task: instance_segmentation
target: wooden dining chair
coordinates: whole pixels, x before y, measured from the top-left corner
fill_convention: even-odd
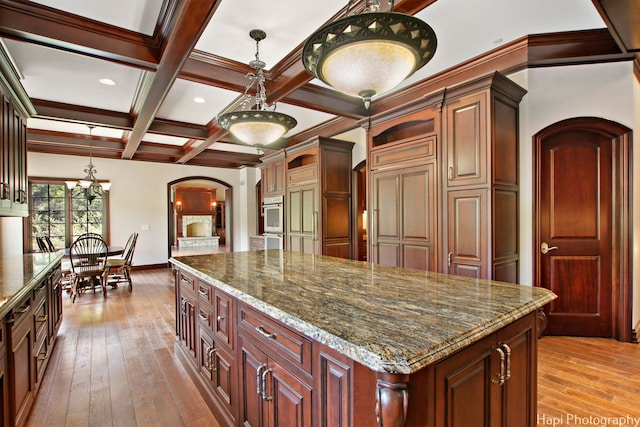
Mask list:
[[[72,302],[83,291],[89,288],[94,289],[99,286],[102,287],[103,295],[106,296],[106,265],[108,253],[108,246],[100,236],[81,236],[74,241],[69,252],[73,277],[73,281],[71,287],[71,294]]]
[[[105,275],[107,279],[107,284],[116,289],[120,282],[128,282],[129,291],[132,291],[132,283],[130,275],[130,270],[132,263],[133,256],[138,237],[138,233],[132,233],[129,238],[124,248],[122,257],[113,257],[108,260],[106,264],[106,270]]]

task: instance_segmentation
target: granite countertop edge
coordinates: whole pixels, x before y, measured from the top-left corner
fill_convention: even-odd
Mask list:
[[[50,260],[48,265],[29,279],[25,281],[23,286],[6,301],[0,306],[0,321],[13,309],[18,302],[32,291],[36,284],[43,280],[50,271],[52,266],[59,262],[63,258],[64,254],[63,251],[59,251],[51,254],[52,258]]]
[[[296,331],[309,337],[377,372],[381,372],[401,374],[411,374],[426,366],[443,359],[461,349],[493,333],[505,326],[543,306],[555,298],[554,294],[548,294],[534,302],[528,303],[514,309],[504,315],[496,317],[493,321],[479,325],[463,334],[456,336],[454,340],[443,341],[438,345],[407,358],[389,357],[383,357],[333,334],[244,292],[210,276],[172,257],[169,262],[214,286],[263,313],[270,316]]]

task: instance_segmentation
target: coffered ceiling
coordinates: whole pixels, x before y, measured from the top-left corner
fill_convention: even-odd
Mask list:
[[[433,26],[438,38],[438,48],[432,61],[387,96],[374,100],[370,110],[365,109],[360,100],[340,94],[307,75],[299,57],[305,39],[320,26],[343,15],[347,0],[37,0],[0,0],[0,34],[5,62],[28,105],[28,151],[85,156],[91,147],[93,156],[232,168],[257,165],[261,154],[255,148],[236,141],[216,124],[215,116],[229,108],[244,90],[256,47],[248,32],[256,28],[264,30],[268,37],[260,43],[260,58],[267,63],[267,93],[270,103],[277,102],[277,110],[295,117],[299,124],[272,148],[292,145],[319,134],[329,136],[351,129],[368,116],[396,107],[432,90],[465,78],[465,70],[512,71],[524,67],[628,57],[638,52],[638,8],[633,0],[396,0],[396,11],[415,15]],[[110,79],[115,85],[103,85],[99,79]],[[95,125],[90,139],[88,125]]]

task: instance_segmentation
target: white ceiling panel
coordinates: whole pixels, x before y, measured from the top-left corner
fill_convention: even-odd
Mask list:
[[[248,34],[253,29],[260,29],[266,32],[266,39],[260,42],[260,59],[266,63],[266,68],[270,69],[285,57],[318,28],[330,19],[333,15],[347,4],[347,0],[328,0],[299,3],[288,0],[223,0],[203,34],[196,44],[196,49],[211,53],[243,63],[248,63],[254,59],[256,48],[255,43]]]
[[[153,34],[164,0],[80,0],[31,0],[32,2],[77,15],[126,29],[149,35]]]
[[[129,112],[137,85],[142,71],[114,63],[33,44],[4,40],[23,78],[21,82],[30,98],[87,106],[122,112]],[[105,86],[98,81],[102,78],[109,78],[117,83],[113,86]]]
[[[89,135],[89,127],[84,124],[54,120],[34,118],[28,118],[28,128],[42,130],[66,133],[83,134]],[[123,135],[123,131],[118,129],[103,127],[94,127],[91,131],[91,135],[120,139]]]
[[[211,121],[218,113],[227,107],[239,94],[235,92],[211,86],[201,84],[181,79],[175,80],[175,82],[158,112],[158,117],[183,122],[196,123],[201,125],[205,125]],[[203,98],[204,102],[200,103],[193,101],[197,97]]]
[[[143,139],[144,141],[164,144],[178,146],[182,146],[189,141],[187,138],[183,138],[171,136],[157,134],[151,133],[146,133]]]

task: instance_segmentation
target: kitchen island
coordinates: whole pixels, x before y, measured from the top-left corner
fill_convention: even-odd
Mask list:
[[[222,425],[415,426],[470,426],[474,425],[535,426],[536,417],[536,310],[556,297],[549,291],[541,288],[474,279],[279,250],[269,250],[171,258],[176,271],[176,350]]]

